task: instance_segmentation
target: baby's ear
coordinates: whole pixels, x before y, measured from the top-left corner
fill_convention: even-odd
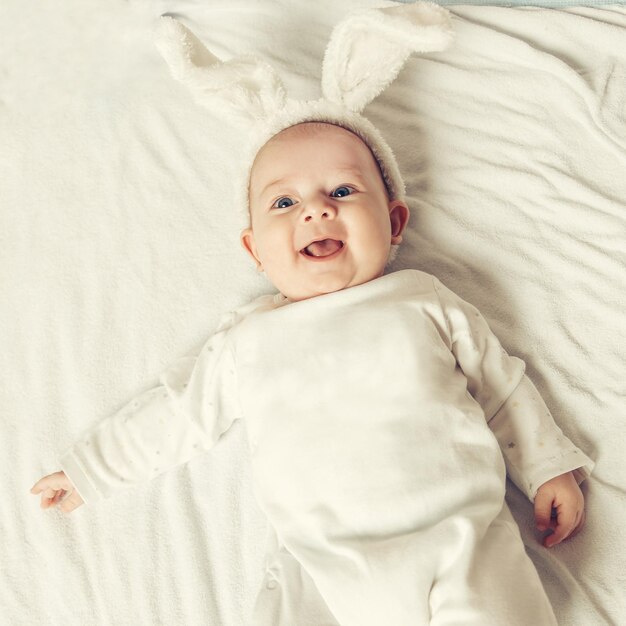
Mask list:
[[[227,117],[254,120],[273,114],[284,105],[286,95],[283,84],[269,64],[251,56],[244,56],[223,62],[210,52],[194,34],[174,18],[161,15],[155,33],[155,44],[166,61],[174,78],[187,85],[197,102]]]
[[[258,269],[262,267],[261,261],[258,255],[252,229],[249,227],[242,230],[240,236],[240,241],[242,246],[257,265]]]
[[[389,206],[389,214],[391,226],[391,243],[395,245],[400,244],[402,240],[402,234],[409,220],[410,214],[410,210],[405,202],[398,200],[393,200]]]
[[[411,4],[379,9],[370,9],[348,17],[334,28],[324,56],[322,75],[322,90],[326,99],[342,104],[352,111],[359,112],[394,80],[410,54],[414,51],[423,53],[444,50],[452,40],[453,32],[450,26],[450,14],[446,9],[429,2],[416,2]]]

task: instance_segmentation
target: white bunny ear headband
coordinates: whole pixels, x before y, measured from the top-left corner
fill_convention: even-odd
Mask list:
[[[390,198],[404,200],[405,188],[396,160],[390,148],[374,125],[359,113],[395,79],[411,52],[443,51],[452,40],[449,12],[432,2],[421,2],[360,11],[345,18],[333,29],[323,60],[321,85],[323,98],[306,101],[288,98],[283,83],[269,64],[252,56],[244,56],[223,62],[213,55],[187,28],[171,17],[161,16],[156,34],[156,45],[168,64],[174,77],[188,86],[197,102],[246,131],[247,144],[238,156],[243,168],[238,191],[238,203],[245,225],[249,225],[248,188],[250,173],[256,154],[269,139],[284,129],[300,123],[314,121],[335,124],[356,134],[367,144],[378,163]]]

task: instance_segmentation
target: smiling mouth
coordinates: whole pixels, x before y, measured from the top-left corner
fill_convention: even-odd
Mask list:
[[[300,253],[307,257],[314,259],[324,259],[333,256],[343,249],[344,245],[343,241],[332,239],[323,239],[321,240],[315,241],[310,244],[301,250]]]

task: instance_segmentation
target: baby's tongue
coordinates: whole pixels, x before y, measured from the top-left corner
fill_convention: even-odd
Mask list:
[[[325,240],[318,241],[311,244],[305,249],[308,254],[318,257],[327,256],[337,251],[341,246],[341,242],[333,239],[323,239]]]

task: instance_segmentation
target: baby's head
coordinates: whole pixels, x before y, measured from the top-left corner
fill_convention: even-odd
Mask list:
[[[278,290],[291,300],[298,301],[364,283],[382,275],[389,256],[391,245],[399,244],[409,217],[408,207],[403,201],[391,198],[376,160],[366,143],[353,132],[334,124],[319,122],[304,122],[287,128],[272,137],[257,153],[250,173],[248,201],[250,212],[250,226],[241,232],[242,245]]]

